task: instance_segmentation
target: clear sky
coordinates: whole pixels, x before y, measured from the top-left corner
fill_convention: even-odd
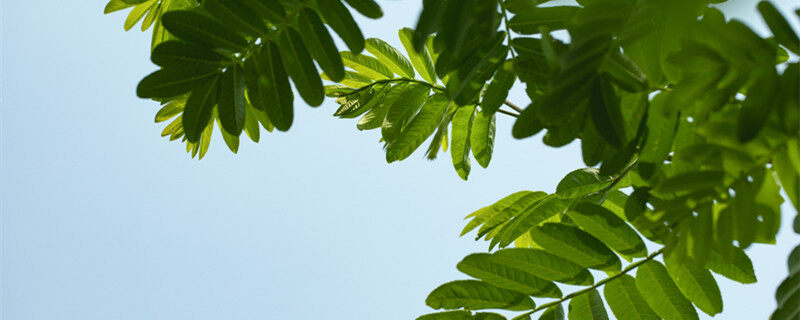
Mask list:
[[[333,119],[334,101],[313,109],[296,100],[296,119],[290,133],[263,134],[261,143],[253,144],[243,136],[239,155],[230,154],[217,132],[205,160],[189,159],[182,145],[158,137],[163,125],[152,123],[158,104],[135,97],[136,83],[155,68],[149,61],[149,34],[122,31],[124,14],[102,15],[104,0],[58,1],[48,0],[2,1],[2,54],[0,203],[2,251],[2,319],[410,319],[431,311],[423,302],[429,292],[443,282],[465,278],[454,267],[465,254],[486,250],[487,244],[458,237],[465,215],[510,193],[526,189],[552,192],[560,177],[582,165],[577,143],[558,149],[544,147],[539,137],[519,141],[510,136],[511,119],[499,116],[495,155],[488,170],[474,166],[469,183],[458,179],[446,154],[433,163],[423,159],[421,151],[401,163],[386,165],[377,132],[357,132],[354,121]],[[786,257],[799,238],[789,228],[795,212],[786,205],[778,246],[755,245],[749,250],[760,282],[745,286],[717,277],[724,294],[724,319],[765,319],[775,306],[774,290],[787,273]],[[361,19],[363,30],[368,37],[379,37],[399,47],[396,30],[415,23],[420,1],[381,1],[386,17],[377,21]],[[763,23],[752,14],[756,1],[741,1],[737,14],[764,31]],[[509,99],[523,105],[529,100],[519,86]]]

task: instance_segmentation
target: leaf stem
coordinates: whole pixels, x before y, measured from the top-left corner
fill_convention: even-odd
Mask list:
[[[618,273],[602,280],[587,288],[569,294],[556,301],[555,301],[541,305],[531,311],[521,315],[523,317],[552,306],[560,304],[575,297],[596,289],[605,284],[616,279],[643,264],[653,259],[664,252],[664,248],[661,248],[643,259],[629,265],[624,269]]]
[[[519,117],[519,115],[506,110],[500,109],[496,112],[504,114],[517,118]]]

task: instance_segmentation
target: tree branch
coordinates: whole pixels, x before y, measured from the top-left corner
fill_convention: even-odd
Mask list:
[[[521,114],[523,111],[524,110],[513,103],[507,100],[503,103],[506,105],[510,107],[515,110]]]

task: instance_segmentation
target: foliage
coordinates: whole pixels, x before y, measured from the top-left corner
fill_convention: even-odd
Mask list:
[[[738,20],[729,20],[706,0],[579,0],[576,5],[554,5],[532,0],[425,0],[415,29],[403,28],[398,34],[406,54],[377,38],[365,39],[346,6],[336,0],[111,0],[105,13],[132,7],[124,28],[131,29],[143,16],[142,30],[154,24],[152,60],[160,69],[141,80],[136,94],[162,103],[156,122],[171,120],[161,135],[186,142],[187,151],[202,158],[208,148],[215,122],[230,150],[237,152],[242,130],[257,143],[261,129],[288,131],[293,121],[294,86],[301,99],[315,107],[327,96],[335,98],[339,107],[333,116],[346,119],[358,118],[358,130],[380,129],[387,162],[404,160],[430,138],[425,154],[429,160],[449,149],[455,172],[466,181],[473,157],[481,167],[487,167],[493,155],[497,113],[518,118],[510,132],[519,140],[541,133],[544,143],[556,148],[580,139],[584,168],[570,172],[552,192],[519,191],[471,214],[462,235],[474,231],[489,244],[490,252],[468,255],[456,267],[475,280],[458,280],[438,286],[425,301],[431,308],[448,310],[422,316],[418,319],[506,319],[503,315],[475,310],[496,309],[520,312],[514,319],[529,319],[540,310],[542,319],[607,319],[603,298],[618,319],[698,319],[697,309],[712,316],[723,311],[722,297],[712,272],[742,283],[756,282],[751,262],[744,250],[754,243],[773,243],[780,224],[782,189],[796,210],[800,208],[799,65],[787,53],[800,54],[800,40],[780,13],[769,2],[761,1],[756,8],[774,36],[764,39]],[[776,293],[778,307],[772,319],[797,319],[800,315],[799,293],[800,246],[789,256],[789,276]],[[384,15],[374,0],[346,0],[347,5],[371,19]],[[525,85],[531,103],[523,110],[505,99],[517,80]],[[343,40],[349,51],[338,51],[328,27]],[[564,295],[557,283],[586,287]],[[568,33],[569,42],[557,40],[552,32]],[[800,233],[800,218],[795,220],[795,231]],[[597,270],[607,275],[596,281]]]

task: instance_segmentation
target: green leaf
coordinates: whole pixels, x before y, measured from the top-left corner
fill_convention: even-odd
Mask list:
[[[162,7],[161,3],[157,3],[152,7],[151,7],[141,24],[141,31],[145,31],[151,27],[154,23],[156,19],[160,16],[160,12]]]
[[[132,6],[134,6],[121,0],[112,0],[107,3],[107,4],[104,9],[104,14],[107,14],[121,10],[123,10]]]
[[[669,274],[681,292],[701,310],[711,316],[721,312],[723,308],[723,304],[721,294],[718,286],[711,273],[706,269],[698,265],[693,259],[686,257],[684,261],[678,261],[674,255],[668,255],[665,260],[666,268]]]
[[[345,74],[344,65],[341,57],[331,36],[320,18],[314,10],[306,8],[301,11],[298,17],[299,32],[304,36],[302,38],[312,58],[317,61],[322,70],[335,82],[339,82],[344,78]]]
[[[340,37],[345,43],[350,50],[356,53],[360,53],[364,49],[365,41],[363,35],[357,24],[354,20],[348,9],[342,4],[340,0],[316,0],[320,14],[323,16],[327,23]]]
[[[775,109],[780,101],[778,98],[780,93],[779,79],[773,67],[769,66],[759,70],[754,78],[754,85],[749,88],[748,92],[739,114],[737,135],[740,141],[745,142],[752,140],[761,131],[773,109]]]
[[[151,0],[151,1],[144,2],[136,5],[133,9],[129,14],[125,22],[124,27],[125,31],[128,31],[136,25],[136,23],[140,21],[144,16],[157,2]]]
[[[476,106],[461,106],[456,112],[453,118],[452,126],[451,145],[451,155],[454,167],[459,176],[462,180],[467,180],[470,170],[470,162],[469,158],[470,150],[470,137],[471,129],[475,114]]]
[[[219,103],[218,110],[221,129],[227,133],[238,137],[243,129],[246,115],[245,86],[244,70],[239,65],[234,65],[223,72],[219,81]]]
[[[636,92],[646,90],[648,83],[646,75],[632,59],[618,50],[611,50],[607,59],[604,59],[603,64],[601,68],[614,80],[620,88],[632,92]]]
[[[593,278],[590,272],[586,269],[568,260],[559,257],[544,250],[528,248],[510,248],[497,251],[492,256],[490,260],[495,263],[526,271],[540,278],[547,280],[576,285],[591,285],[593,282]]]
[[[531,234],[532,240],[549,252],[573,262],[584,267],[613,272],[619,271],[622,266],[617,256],[604,244],[589,234],[577,228],[557,223],[546,223],[532,229]]]
[[[409,82],[405,82],[386,88],[386,93],[382,96],[380,101],[358,121],[357,128],[360,130],[368,130],[381,127],[390,107],[394,102],[395,100],[399,99],[401,94],[405,91],[405,87],[409,85]]]
[[[449,311],[429,314],[418,317],[416,320],[472,320],[472,314],[468,311],[459,310],[457,311]]]
[[[157,113],[155,117],[155,122],[157,123],[169,120],[182,112],[186,102],[184,98],[179,100],[174,100],[170,102],[161,108]]]
[[[446,89],[449,96],[459,105],[464,105],[472,103],[477,103],[477,99],[485,84],[501,63],[505,59],[507,52],[507,47],[502,44],[505,38],[503,32],[498,32],[493,39],[486,41],[466,59],[459,65],[455,63],[458,67],[455,71],[449,74],[446,83]]]
[[[559,199],[552,195],[551,194],[534,204],[527,207],[500,231],[496,239],[498,240],[501,247],[505,247],[532,228],[537,225],[551,218],[564,212],[568,205],[566,201]]]
[[[495,115],[491,113],[485,113],[481,112],[476,114],[472,126],[470,136],[470,145],[474,156],[477,161],[482,167],[487,168],[491,160],[494,146],[496,123]]]
[[[507,61],[499,68],[498,68],[492,80],[487,87],[482,100],[481,101],[481,112],[487,114],[494,114],[504,103],[509,93],[509,91],[516,81],[516,74],[512,71],[513,65],[512,61]]]
[[[258,143],[260,139],[260,130],[258,121],[253,113],[262,112],[253,108],[255,107],[249,107],[245,110],[247,110],[247,114],[245,118],[245,123],[244,130],[248,137],[254,142]]]
[[[383,12],[380,6],[373,0],[345,0],[350,6],[363,15],[369,18],[375,19],[379,19],[383,16]]]
[[[435,131],[442,121],[449,106],[450,102],[444,94],[439,93],[429,97],[417,114],[403,130],[399,138],[387,146],[386,156],[388,162],[406,159],[409,156]]]
[[[209,122],[203,131],[198,144],[199,156],[198,160],[202,160],[209,148],[214,126],[213,122]]]
[[[592,290],[590,291],[576,296],[570,300],[568,310],[568,318],[571,320],[579,320],[590,319],[594,320],[609,319],[601,297],[597,290]]]
[[[800,39],[791,27],[791,26],[770,1],[760,1],[757,6],[758,9],[766,23],[779,43],[791,51],[796,54],[800,54]]]
[[[183,132],[182,121],[182,115],[180,115],[164,128],[161,134],[162,137],[175,134],[176,133],[180,131],[181,133]]]
[[[457,280],[441,285],[431,292],[426,299],[426,304],[434,309],[452,309],[465,308],[471,310],[492,309],[507,308],[522,305],[532,306],[533,303],[528,296],[518,292],[500,288],[487,283],[475,280]]]
[[[776,292],[776,299],[778,302],[778,308],[773,314],[770,319],[781,320],[797,319],[797,316],[800,315],[800,306],[797,302],[800,297],[800,273],[795,273],[786,278],[779,286]]]
[[[150,74],[140,81],[137,87],[137,96],[141,98],[171,98],[188,92],[204,81],[217,74],[216,70],[212,71],[200,69],[191,70],[162,69]]]
[[[414,30],[410,28],[404,28],[399,31],[399,37],[413,66],[419,73],[421,77],[429,83],[436,84],[436,74],[433,60],[426,48],[422,47],[419,52],[414,49],[413,40]]]
[[[457,266],[458,270],[468,275],[499,287],[539,297],[561,298],[561,292],[555,284],[537,277],[534,273],[518,268],[511,267],[494,261],[491,254],[485,253],[477,253],[466,256]]]
[[[677,114],[668,110],[666,103],[668,96],[662,93],[657,95],[652,99],[646,120],[647,132],[645,141],[642,149],[639,155],[639,162],[638,169],[644,178],[648,178],[654,174],[659,168],[672,150],[672,146],[678,125],[679,121]]]
[[[501,315],[496,313],[484,312],[479,312],[474,315],[473,319],[476,320],[506,320],[507,318]]]
[[[545,28],[553,31],[567,28],[572,16],[578,11],[578,7],[570,6],[554,6],[550,7],[538,7],[523,11],[513,17],[509,22],[509,27],[514,31],[521,34],[536,34],[540,33],[540,28]]]
[[[462,43],[466,42],[466,37],[468,29],[472,22],[472,16],[471,15],[475,0],[443,0],[444,4],[441,5],[441,9],[437,10],[439,12],[439,23],[440,29],[437,35],[437,41],[441,41],[445,49],[452,52],[458,52]]]
[[[509,221],[514,217],[518,216],[535,206],[538,202],[547,197],[547,194],[543,192],[521,191],[510,195],[498,201],[491,206],[492,211],[488,213],[481,222],[478,218],[484,217],[477,217],[462,231],[462,235],[478,225],[476,223],[483,223],[483,225],[479,230],[476,240],[486,234],[493,229]]]
[[[598,192],[610,186],[613,181],[611,178],[600,176],[599,171],[593,168],[585,168],[573,171],[566,175],[559,183],[556,189],[556,195],[561,198],[567,199],[578,198]]]
[[[607,77],[597,77],[593,82],[589,99],[589,107],[590,113],[594,126],[601,137],[612,146],[622,146],[625,142],[625,126],[621,111],[619,98]]]
[[[280,34],[278,42],[278,48],[287,73],[291,78],[298,92],[305,102],[311,106],[319,106],[324,99],[324,89],[322,85],[322,81],[312,60],[302,40],[302,36],[292,28],[287,28]]]
[[[173,35],[183,40],[187,41],[235,51],[240,51],[246,49],[248,45],[246,40],[224,25],[211,18],[193,11],[181,10],[167,12],[162,15],[162,21],[165,28]]]
[[[652,320],[657,320],[661,319],[648,305],[640,293],[636,286],[635,279],[628,275],[620,275],[619,277],[605,284],[604,291],[604,295],[610,308],[617,319],[629,319]]]
[[[636,279],[636,286],[650,307],[661,317],[667,319],[698,319],[698,316],[693,306],[681,293],[662,264],[657,261],[651,260],[639,266],[637,270]]]
[[[757,281],[751,261],[742,249],[734,246],[732,258],[729,262],[721,255],[714,250],[710,251],[705,267],[718,274],[735,281],[745,284],[755,283]]]
[[[249,7],[257,15],[263,20],[266,20],[276,26],[285,23],[286,13],[284,8],[279,1],[263,0],[239,0]]]
[[[697,192],[710,190],[721,186],[724,180],[724,171],[709,170],[707,171],[694,171],[678,174],[662,181],[653,188],[652,192],[659,195],[668,196],[679,196],[686,195]]]
[[[339,81],[335,81],[344,85],[355,89],[364,87],[372,83],[371,79],[359,73],[351,71],[344,71],[344,76]],[[334,81],[330,76],[327,73],[323,73],[320,75],[322,79],[330,81]]]
[[[412,64],[403,56],[401,52],[382,40],[375,38],[366,39],[365,46],[366,50],[375,56],[379,60],[395,73],[406,78],[414,78],[415,74]]]
[[[396,139],[399,137],[403,129],[417,112],[428,97],[430,89],[427,85],[418,83],[411,83],[403,88],[403,92],[399,93],[399,97],[389,106],[389,109],[382,123],[381,128],[383,140],[391,144]]]
[[[564,311],[562,306],[563,305],[559,304],[547,308],[539,318],[539,320],[563,320],[565,315],[564,316]]]
[[[589,202],[580,202],[571,210],[566,213],[580,228],[597,238],[612,249],[624,255],[632,257],[645,257],[647,254],[647,250],[643,241],[633,229],[621,219],[609,210],[599,205]]]
[[[209,69],[207,70],[219,69],[228,58],[211,50],[206,46],[187,42],[171,40],[173,41],[163,42],[153,49],[151,57],[152,62],[157,65],[165,68],[188,69]]]
[[[388,91],[389,85],[387,84],[383,84],[379,85],[375,85],[361,90],[336,100],[340,103],[340,107],[333,115],[342,118],[355,118],[370,110],[381,102]]]
[[[201,85],[194,89],[187,100],[183,115],[183,126],[185,134],[189,142],[198,142],[211,119],[213,108],[217,104],[218,94],[217,84],[220,77],[215,76],[207,80]]]
[[[249,8],[240,1],[236,0],[205,0],[201,3],[203,8],[223,24],[245,34],[255,37],[261,36],[267,34],[269,30],[260,18]]]
[[[239,136],[229,134],[226,130],[220,130],[221,134],[222,134],[223,140],[228,147],[234,154],[238,153],[238,149],[240,144]],[[218,117],[217,119],[217,125],[221,127],[222,125]]]
[[[271,122],[278,130],[285,131],[291,127],[293,120],[293,95],[280,53],[277,45],[270,41],[262,46],[255,55],[247,59],[245,63],[245,68],[248,72],[246,77],[248,92],[251,102],[256,109],[264,110]]]
[[[348,51],[342,51],[340,55],[344,63],[344,65],[357,71],[363,75],[375,80],[389,79],[395,76],[391,69],[382,63],[377,59],[372,57],[360,54],[355,54]]]

